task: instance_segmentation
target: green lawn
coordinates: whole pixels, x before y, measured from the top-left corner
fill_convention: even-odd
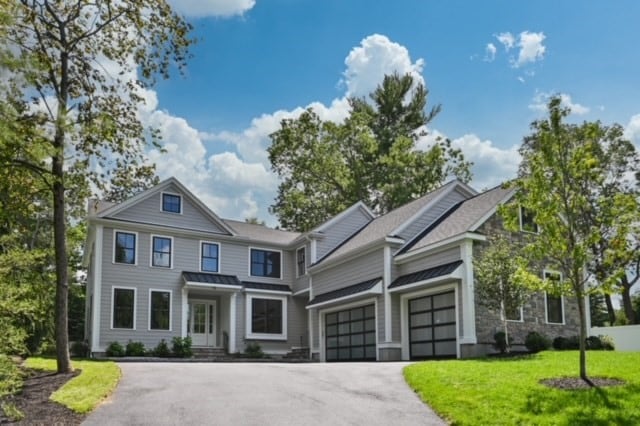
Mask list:
[[[120,369],[114,362],[108,361],[80,360],[73,360],[72,364],[74,368],[81,370],[81,374],[72,379],[51,395],[50,399],[62,404],[79,413],[87,413],[91,411],[103,400],[111,394],[117,385],[121,375]],[[56,371],[56,359],[33,357],[27,359],[25,363],[26,367],[35,369]]]
[[[457,425],[621,425],[640,425],[640,352],[615,352],[595,351],[587,353],[587,371],[590,376],[618,378],[627,381],[624,386],[572,391],[551,389],[539,383],[540,379],[578,375],[578,351],[548,351],[535,355],[504,359],[495,358],[422,362],[408,366],[404,370],[405,379],[421,398],[446,420]]]

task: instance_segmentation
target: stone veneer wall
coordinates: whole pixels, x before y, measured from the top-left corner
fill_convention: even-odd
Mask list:
[[[574,296],[565,296],[563,305],[564,311],[565,324],[546,324],[544,293],[540,292],[534,294],[523,306],[523,322],[508,321],[508,330],[513,339],[514,345],[523,345],[526,336],[529,332],[534,331],[541,333],[552,339],[558,336],[563,336],[567,337],[579,334],[579,318],[578,307]],[[492,311],[480,304],[476,297],[476,332],[478,344],[485,348],[479,352],[491,352],[495,333],[502,330],[502,323],[499,312]],[[496,213],[479,228],[478,232],[489,236],[500,234],[507,235],[514,243],[523,243],[527,233],[512,233],[505,231],[501,219]],[[483,243],[474,243],[474,258],[487,246]],[[544,267],[540,265],[540,275]],[[477,348],[473,352],[477,354]]]

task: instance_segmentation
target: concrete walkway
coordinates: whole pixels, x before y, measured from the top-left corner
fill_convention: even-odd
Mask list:
[[[403,363],[283,364],[223,363],[121,363],[123,377],[113,396],[89,416],[83,424],[88,425],[310,425],[445,425],[443,421],[424,405],[404,381],[402,374]]]

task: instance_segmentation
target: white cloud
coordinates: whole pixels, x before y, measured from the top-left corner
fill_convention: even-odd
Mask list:
[[[632,141],[640,150],[640,113],[631,117],[630,121],[625,128],[625,137]]]
[[[570,95],[561,92],[559,95],[561,99],[561,105],[571,109],[571,113],[577,115],[583,115],[590,112],[590,108],[582,105],[578,103],[574,103]],[[529,106],[529,109],[536,111],[546,112],[549,99],[556,94],[543,92],[537,92],[535,96],[533,97],[532,102]]]
[[[396,72],[402,75],[408,73],[413,76],[415,82],[424,84],[422,73],[424,65],[424,59],[419,59],[412,63],[408,50],[403,46],[389,40],[385,35],[374,34],[363,39],[358,47],[353,48],[345,60],[346,70],[344,74],[344,82],[347,88],[347,96],[363,97],[372,92],[382,80],[385,74]]]
[[[515,39],[513,35],[509,32],[504,32],[496,36],[497,40],[501,43],[502,43],[506,51],[509,51],[515,44]]]
[[[532,63],[543,59],[546,49],[546,47],[542,44],[546,37],[543,32],[535,33],[525,31],[519,34],[519,38],[518,45],[520,49],[517,60],[512,63],[514,67],[519,67],[527,63]]]
[[[169,0],[172,6],[177,12],[190,17],[204,17],[209,16],[224,17],[228,17],[236,15],[241,15],[252,8],[255,4],[255,0]]]
[[[497,49],[495,45],[492,43],[488,43],[485,48],[485,54],[484,61],[488,62],[492,62],[495,58]]]

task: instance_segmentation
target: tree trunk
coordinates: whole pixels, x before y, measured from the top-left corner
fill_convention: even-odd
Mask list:
[[[580,318],[580,339],[579,343],[580,355],[580,376],[583,380],[587,380],[586,361],[586,340],[587,336],[586,323],[586,315],[585,300],[583,292],[578,291],[580,292],[576,292],[576,298],[577,300]]]
[[[636,315],[633,306],[630,293],[631,288],[632,284],[629,282],[628,278],[625,273],[621,281],[621,285],[622,289],[621,291],[622,301],[623,308],[629,324],[636,324]]]
[[[57,373],[67,373],[72,371],[69,353],[67,306],[68,308],[68,258],[66,248],[65,194],[63,178],[58,176],[53,186],[54,233],[54,241],[56,265],[56,286],[55,309],[55,325],[56,347],[57,369]],[[59,168],[62,173],[62,165],[57,165],[58,161],[54,160],[53,169]]]
[[[615,324],[616,318],[615,314],[615,310],[612,303],[611,297],[608,293],[604,295],[609,321],[609,326],[613,326]]]

